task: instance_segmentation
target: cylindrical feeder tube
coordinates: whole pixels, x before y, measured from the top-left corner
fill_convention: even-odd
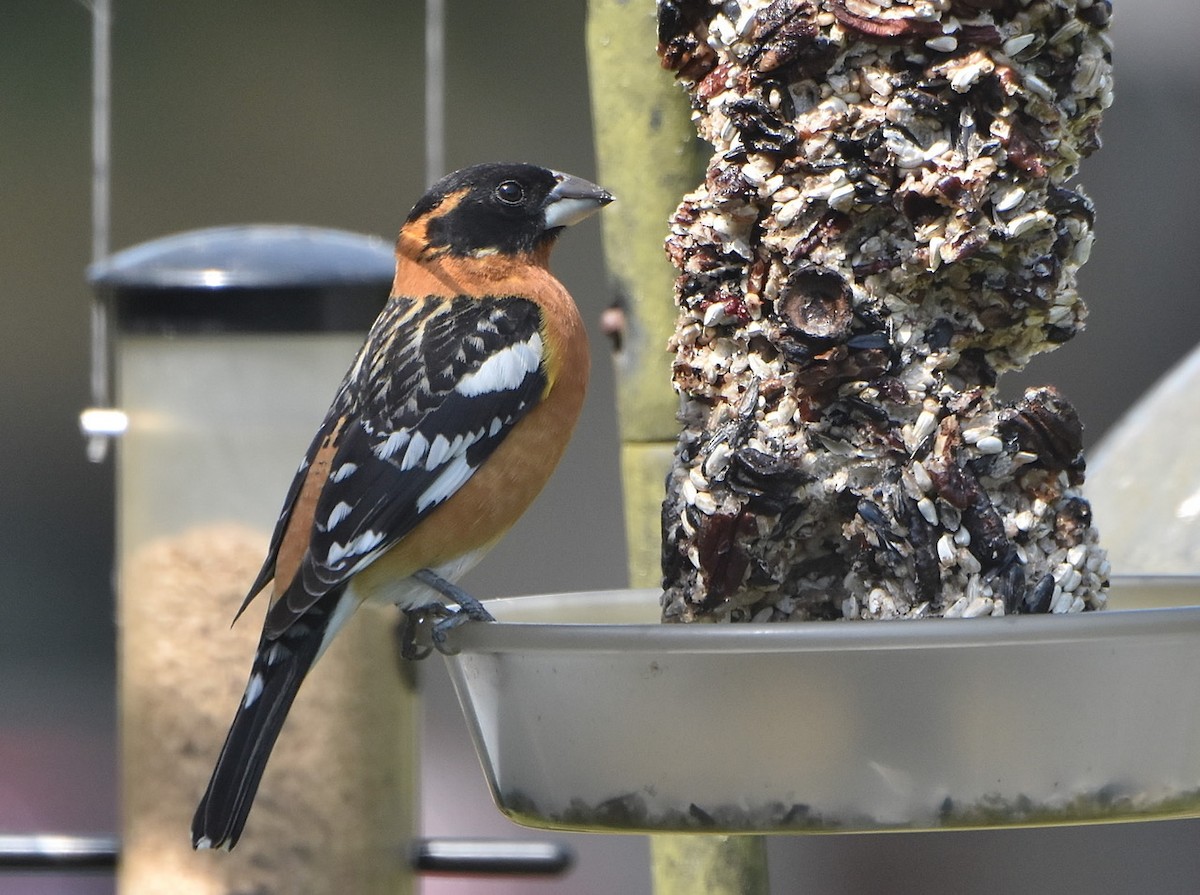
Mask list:
[[[233,852],[192,851],[190,822],[246,683],[259,634],[261,606],[253,605],[231,630],[230,623],[258,569],[289,481],[335,389],[387,293],[391,277],[390,249],[380,240],[306,228],[222,228],[160,240],[119,254],[92,272],[94,283],[108,292],[118,320],[116,363],[119,405],[129,418],[117,452],[118,654],[121,820],[118,892],[223,895],[254,891],[323,893],[345,891],[393,895],[413,888],[405,844],[414,832],[417,697],[398,661],[391,613],[361,611],[305,681],[269,763],[243,837]]]

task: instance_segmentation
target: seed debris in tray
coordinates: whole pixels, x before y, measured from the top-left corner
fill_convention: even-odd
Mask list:
[[[617,831],[808,832],[993,828],[1191,817],[1200,809],[1200,790],[1180,788],[1172,791],[1136,792],[1116,784],[1043,801],[1022,794],[1012,798],[993,793],[974,800],[960,801],[947,797],[902,821],[874,817],[864,814],[836,814],[817,811],[807,804],[769,801],[759,805],[720,805],[703,807],[693,802],[670,808],[652,808],[644,795],[634,791],[593,804],[575,798],[561,811],[548,811],[519,791],[505,794],[505,811],[515,820],[535,826],[568,829],[604,829]]]

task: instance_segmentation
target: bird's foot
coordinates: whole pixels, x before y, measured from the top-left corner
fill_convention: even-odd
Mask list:
[[[461,588],[428,569],[421,569],[412,576],[460,606],[457,611],[452,611],[440,602],[408,611],[410,620],[419,612],[421,622],[426,622],[433,616],[439,616],[432,624],[430,638],[433,648],[446,655],[453,654],[446,644],[449,631],[468,621],[492,621],[496,620],[481,603]],[[427,647],[421,657],[430,653]]]
[[[447,645],[448,632],[468,621],[492,619],[478,619],[465,609],[454,610],[439,602],[403,610],[405,621],[400,627],[399,638],[399,651],[402,658],[408,660],[421,660],[427,658],[435,649],[444,655],[452,655],[456,652]]]

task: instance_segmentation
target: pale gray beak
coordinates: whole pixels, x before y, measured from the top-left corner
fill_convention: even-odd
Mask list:
[[[544,207],[546,231],[575,225],[614,200],[609,192],[594,184],[581,178],[559,172],[552,171],[558,182],[548,195]]]

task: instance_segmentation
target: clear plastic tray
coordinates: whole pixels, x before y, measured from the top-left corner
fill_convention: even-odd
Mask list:
[[[1200,578],[1114,580],[1109,611],[1064,617],[743,625],[659,625],[656,591],[620,591],[514,598],[489,602],[498,623],[464,625],[453,632],[448,665],[498,807],[518,823],[537,827],[600,831],[829,832],[1024,826],[1200,816],[1200,605]]]

